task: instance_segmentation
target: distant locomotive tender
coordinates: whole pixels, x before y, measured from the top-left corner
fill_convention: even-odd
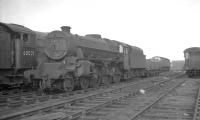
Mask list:
[[[15,85],[24,84],[28,82],[29,81],[24,81],[24,71],[35,68],[37,64],[36,63],[35,44],[36,35],[33,31],[23,26],[14,24],[10,24],[0,23],[0,87],[8,87],[8,85]]]
[[[193,47],[189,48],[185,50],[184,51],[184,56],[185,60],[184,69],[185,70],[187,75],[190,77],[200,76],[200,47]]]
[[[73,90],[75,86],[77,86],[83,89],[90,87],[94,87],[98,86],[102,83],[107,85],[111,83],[120,82],[121,79],[128,79],[135,76],[145,76],[145,56],[140,48],[128,45],[117,41],[111,40],[105,38],[101,38],[101,35],[95,34],[91,34],[83,36],[74,35],[70,33],[70,27],[66,26],[62,26],[62,31],[52,31],[46,36],[44,48],[44,52],[46,56],[43,61],[39,64],[37,68],[34,72],[30,72],[32,77],[32,81],[38,81],[38,85],[40,89],[53,88],[63,89],[64,90],[69,91]]]
[[[154,56],[156,57],[153,57],[149,59],[146,60],[146,69],[147,69],[149,74],[152,75],[160,75],[158,74],[162,72],[169,71],[170,69],[170,60],[166,58],[158,56]]]

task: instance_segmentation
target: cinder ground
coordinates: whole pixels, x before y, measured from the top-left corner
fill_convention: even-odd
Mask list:
[[[188,80],[184,83],[183,84],[168,95],[163,98],[159,103],[154,105],[151,109],[148,110],[137,119],[142,120],[191,120],[193,116],[194,109],[196,97],[199,85],[198,81],[199,80],[195,79],[183,78]],[[154,94],[150,93],[147,90],[144,94],[131,99],[129,99],[128,103],[125,108],[120,108],[116,111],[103,117],[102,119],[107,120],[131,120],[133,116],[139,112],[139,111],[145,107],[145,104],[148,105],[150,101],[154,101]]]

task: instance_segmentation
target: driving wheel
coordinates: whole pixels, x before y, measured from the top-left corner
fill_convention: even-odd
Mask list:
[[[74,79],[65,79],[63,82],[63,90],[66,91],[73,91],[75,84],[73,80]]]
[[[86,78],[81,78],[80,81],[80,85],[82,89],[87,89],[89,86],[89,80]]]

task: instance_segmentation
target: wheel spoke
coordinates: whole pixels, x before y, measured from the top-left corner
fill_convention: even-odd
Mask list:
[[[39,80],[39,86],[41,90],[44,90],[45,88],[45,84],[42,79],[40,82]]]
[[[89,80],[85,78],[81,78],[80,80],[80,84],[82,89],[87,89],[89,86]]]

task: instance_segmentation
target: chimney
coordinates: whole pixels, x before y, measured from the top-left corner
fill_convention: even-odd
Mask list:
[[[61,29],[63,32],[70,33],[70,31],[71,27],[69,26],[62,26]]]

